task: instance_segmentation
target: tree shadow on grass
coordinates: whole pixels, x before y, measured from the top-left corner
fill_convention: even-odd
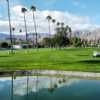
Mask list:
[[[0,56],[0,58],[7,57],[11,57],[8,55],[4,55]]]
[[[80,63],[93,64],[100,64],[100,60],[82,60],[84,61],[79,61]]]
[[[86,55],[79,54],[79,55],[76,56],[88,56],[90,55]]]

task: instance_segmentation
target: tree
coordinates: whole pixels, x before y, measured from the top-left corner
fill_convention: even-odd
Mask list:
[[[51,29],[50,22],[52,18],[49,14],[46,18],[48,21],[48,26],[49,34],[49,38],[51,38]],[[51,47],[51,43],[50,42],[49,47]]]
[[[14,33],[15,29],[16,28],[12,27],[13,37],[13,43],[14,45],[16,41]]]
[[[81,47],[82,46],[82,42],[80,38],[76,37],[74,37],[73,40],[73,45],[76,47]]]
[[[26,42],[28,42],[28,35],[26,22],[26,15],[27,9],[26,8],[22,8],[21,11],[24,15],[24,22],[25,26],[26,38]]]
[[[64,27],[64,23],[62,21],[61,26],[62,27]]]
[[[52,19],[52,23],[54,24],[54,29],[55,31],[55,26],[56,20],[54,19]]]
[[[46,18],[47,18],[49,26],[48,24],[49,36],[50,38],[51,33],[51,29],[50,22],[52,18],[49,14]]]
[[[6,42],[2,42],[1,44],[1,48],[8,48],[9,46],[10,45]]]
[[[70,41],[71,41],[72,35],[72,30],[70,26],[69,29],[70,37]]]
[[[55,43],[54,41],[55,45],[56,46],[61,48],[62,47],[68,46],[67,45],[69,44],[69,40],[67,36],[67,32],[66,27],[65,27],[61,25],[61,27],[57,27],[56,30],[56,34],[54,36]]]
[[[36,7],[35,6],[31,6],[31,10],[33,13],[33,19],[34,25],[34,29],[36,36],[36,47],[38,47],[38,39],[37,30],[35,17],[35,13],[34,12],[36,11]],[[34,38],[34,33],[33,35],[33,40]]]
[[[12,31],[11,20],[10,11],[10,7],[9,0],[6,0],[7,2],[8,13],[9,25],[10,38],[11,46],[11,52],[13,55],[13,44],[12,35]]]
[[[51,38],[46,37],[46,39],[45,37],[42,41],[42,45],[45,47],[49,47],[51,43]]]
[[[52,21],[55,25],[56,20],[54,19],[52,19]]]

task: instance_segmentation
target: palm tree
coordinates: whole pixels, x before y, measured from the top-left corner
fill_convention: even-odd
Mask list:
[[[61,23],[59,22],[58,21],[56,25],[57,25],[56,31],[60,31],[60,27],[59,27]]]
[[[19,32],[22,33],[22,29],[20,29]]]
[[[49,14],[46,18],[48,21],[48,26],[49,34],[49,38],[51,38],[51,29],[50,22],[52,18]],[[51,46],[51,40],[49,46],[50,48]]]
[[[12,27],[13,37],[13,44],[15,44],[15,37],[14,33],[15,29],[16,28]]]
[[[26,15],[27,9],[26,8],[22,8],[21,11],[24,15],[24,22],[25,26],[26,38],[26,42],[28,42],[28,35],[26,22]]]
[[[61,22],[57,22],[57,26],[59,27],[60,23]]]
[[[37,30],[35,17],[35,13],[34,12],[36,11],[36,7],[35,6],[31,6],[31,8],[30,8],[33,13],[33,19],[34,25],[34,29],[36,36],[36,47],[38,47],[38,41]],[[33,40],[34,38],[34,33],[33,35]]]
[[[56,20],[54,19],[52,19],[52,23],[54,24],[54,29],[55,31],[55,26]]]
[[[52,21],[55,25],[56,20],[54,19],[52,19]]]
[[[70,26],[69,28],[70,38],[70,42],[72,38],[72,30]]]
[[[52,18],[49,14],[46,18],[48,21],[49,27],[48,25],[49,33],[49,37],[51,35],[51,31],[50,22]]]
[[[11,54],[13,54],[13,45],[12,34],[12,30],[11,21],[10,8],[9,0],[5,0],[7,1],[8,13],[9,25],[10,36],[11,48]]]
[[[62,27],[64,27],[64,23],[62,21],[61,26]]]

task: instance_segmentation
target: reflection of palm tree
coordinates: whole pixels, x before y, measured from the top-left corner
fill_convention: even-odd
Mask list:
[[[35,18],[35,16],[34,12],[36,11],[36,7],[35,6],[31,6],[31,11],[33,12],[33,16],[34,28],[36,36],[36,49],[38,46],[38,41],[37,30]],[[33,38],[34,40],[34,36],[33,34]]]
[[[58,86],[56,83],[54,85],[53,82],[52,77],[50,77],[50,87],[48,89],[49,92],[52,93],[53,93]]]
[[[12,73],[11,86],[11,100],[15,99],[14,98],[14,90],[13,92],[14,88],[14,73]]]
[[[50,88],[49,86],[48,91],[52,93],[54,90],[53,84],[52,81],[52,77],[50,75]]]
[[[29,84],[29,72],[27,70],[27,100],[28,100],[28,96],[29,90],[28,88]]]
[[[25,26],[26,38],[27,43],[28,41],[28,35],[26,22],[26,16],[25,16],[27,9],[26,8],[22,8],[21,10],[24,15],[24,22]]]
[[[39,82],[38,77],[38,72],[37,70],[36,81],[36,85],[35,83],[36,87],[36,91],[35,100],[38,100],[38,80]]]
[[[9,23],[10,35],[11,47],[11,53],[13,53],[13,46],[12,33],[11,22],[10,9],[9,0],[5,0],[7,1],[8,11],[8,15]]]

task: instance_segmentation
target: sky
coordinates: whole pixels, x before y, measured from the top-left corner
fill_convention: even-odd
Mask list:
[[[37,10],[35,14],[36,19],[37,27],[38,32],[44,33],[48,33],[48,23],[46,19],[46,16],[51,15],[54,20],[55,18],[57,22],[63,22],[67,25],[71,26],[72,28],[72,30],[76,30],[93,29],[98,28],[100,25],[100,20],[99,22],[100,16],[100,0],[9,0],[10,2],[10,8],[11,14],[12,26],[15,27],[16,31],[15,33],[18,34],[20,34],[19,31],[21,29],[23,30],[23,34],[25,33],[24,30],[23,14],[21,13],[21,9],[22,7],[26,7],[28,10],[27,14],[26,12],[26,16],[27,22],[28,32],[34,32],[34,25],[32,19],[32,13],[30,10],[30,6],[32,5],[36,6]],[[0,33],[9,33],[8,23],[7,10],[7,4],[6,0],[0,0]],[[52,34],[55,32],[53,30],[54,26],[55,25],[51,24],[52,28],[51,26]]]

